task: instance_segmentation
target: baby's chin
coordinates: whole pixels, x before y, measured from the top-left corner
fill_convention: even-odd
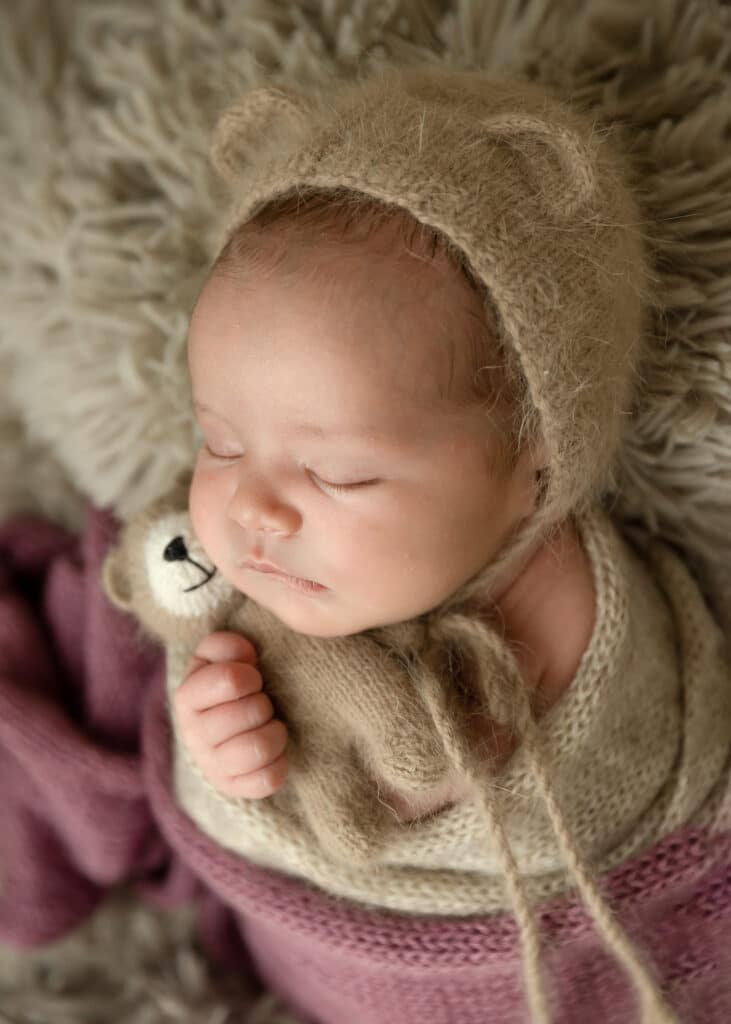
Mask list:
[[[357,626],[349,627],[342,609],[339,614],[332,590],[313,593],[290,590],[286,585],[273,581],[244,579],[238,574],[227,574],[228,581],[246,597],[268,611],[294,632],[314,637],[331,638],[359,631]],[[328,598],[327,605],[323,599]]]
[[[345,621],[343,616],[339,617],[330,612],[319,609],[303,608],[295,602],[267,602],[256,598],[254,599],[279,619],[287,628],[296,633],[314,638],[331,639],[342,637],[356,633],[367,627]]]

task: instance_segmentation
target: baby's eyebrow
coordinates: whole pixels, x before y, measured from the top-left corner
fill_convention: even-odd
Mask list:
[[[357,432],[340,431],[326,428],[317,424],[296,423],[293,428],[297,435],[303,437],[307,436],[319,441],[352,444],[377,444],[379,447],[392,450],[397,447],[403,447],[404,440],[385,433],[377,427],[370,428],[366,426]],[[198,411],[210,414],[224,423],[231,426],[228,420],[215,410],[200,401],[194,401],[194,406]]]
[[[301,436],[307,436],[319,441],[334,442],[350,444],[376,443],[380,446],[392,448],[400,444],[399,439],[391,435],[385,433],[377,427],[370,428],[366,426],[355,432],[342,431],[326,428],[316,424],[297,423],[294,427],[297,434]]]

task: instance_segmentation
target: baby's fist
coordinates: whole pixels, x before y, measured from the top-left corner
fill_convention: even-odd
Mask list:
[[[271,701],[262,689],[262,677],[255,665],[257,653],[249,640],[237,633],[220,631],[208,635],[198,645],[187,667],[185,678],[173,695],[172,699],[181,736],[202,772],[216,789],[228,796],[256,799],[269,796],[281,788],[287,778],[288,764],[286,754],[287,730],[282,722],[274,718]]]

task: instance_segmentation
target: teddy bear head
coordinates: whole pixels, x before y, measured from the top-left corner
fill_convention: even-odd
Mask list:
[[[188,641],[193,634],[200,635],[221,626],[236,607],[247,598],[224,579],[209,559],[195,535],[187,508],[189,479],[187,475],[179,479],[169,493],[161,497],[123,527],[116,545],[106,558],[102,571],[102,581],[107,597],[118,607],[133,614],[148,633],[167,644]]]

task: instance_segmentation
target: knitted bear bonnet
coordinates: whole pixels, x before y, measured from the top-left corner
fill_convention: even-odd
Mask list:
[[[532,83],[431,66],[386,70],[362,80],[306,93],[276,86],[253,89],[218,120],[211,159],[232,193],[220,240],[222,248],[235,231],[271,201],[312,188],[353,191],[408,212],[419,222],[438,230],[462,250],[475,277],[485,285],[498,320],[502,343],[515,349],[539,423],[547,457],[541,508],[479,579],[483,586],[513,558],[517,559],[540,530],[591,504],[611,480],[612,464],[630,402],[641,333],[646,277],[636,207],[625,185],[621,158],[588,121]]]

